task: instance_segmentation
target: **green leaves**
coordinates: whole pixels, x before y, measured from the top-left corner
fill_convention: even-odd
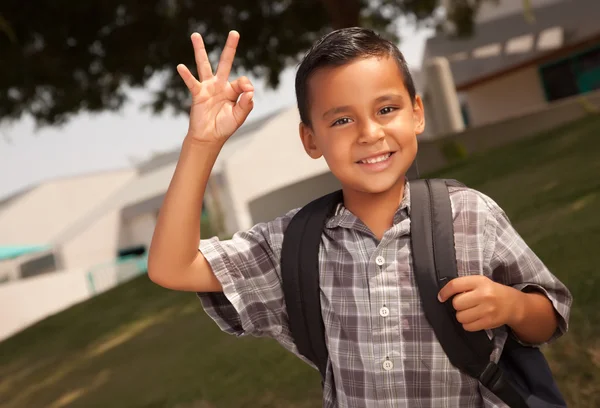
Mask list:
[[[316,40],[331,29],[357,24],[373,28],[389,38],[396,39],[398,16],[409,15],[413,21],[436,23],[440,0],[225,0],[217,1],[169,0],[100,0],[76,2],[65,0],[26,2],[19,0],[3,0],[0,5],[0,120],[18,119],[25,114],[32,115],[39,126],[61,124],[80,112],[114,111],[122,108],[129,88],[146,87],[150,79],[160,77],[159,85],[149,106],[156,112],[171,108],[178,112],[189,112],[189,95],[175,68],[179,63],[194,67],[193,55],[189,46],[189,35],[196,30],[203,35],[208,54],[213,64],[230,30],[238,30],[244,39],[236,55],[233,75],[248,74],[263,78],[272,87],[278,86],[281,72],[288,66],[293,66]],[[452,0],[449,17],[457,22],[458,32],[471,32],[470,23],[475,9],[481,1]]]

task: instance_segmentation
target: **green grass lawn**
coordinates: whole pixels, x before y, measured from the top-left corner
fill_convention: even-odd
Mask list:
[[[6,408],[117,407],[176,407],[180,408],[239,407],[280,407],[299,408],[320,406],[319,375],[271,341],[262,339],[241,339],[221,333],[202,311],[195,295],[164,290],[151,283],[144,276],[43,321],[0,344],[0,406]],[[554,371],[572,408],[600,406],[600,274],[600,249],[600,115],[519,143],[473,157],[435,175],[455,178],[490,195],[505,209],[516,227],[551,270],[567,284],[575,298],[569,334],[546,351]]]

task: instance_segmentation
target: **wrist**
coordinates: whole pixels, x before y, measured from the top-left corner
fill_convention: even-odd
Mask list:
[[[514,330],[520,327],[525,319],[526,312],[527,294],[515,288],[509,287],[511,295],[511,300],[510,304],[512,305],[508,318],[507,325]]]
[[[224,143],[216,140],[209,141],[201,140],[193,136],[188,133],[185,137],[182,144],[182,149],[190,150],[194,151],[199,150],[205,153],[213,153],[218,154],[223,147]]]

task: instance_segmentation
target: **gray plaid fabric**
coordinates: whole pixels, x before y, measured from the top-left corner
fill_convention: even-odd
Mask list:
[[[475,380],[463,374],[452,366],[425,319],[414,277],[410,246],[410,190],[407,182],[404,199],[395,215],[393,226],[379,242],[363,223],[342,206],[328,222],[322,240],[320,268],[321,299],[329,356],[323,399],[323,407],[505,407],[503,403]],[[223,293],[198,294],[205,310],[224,332],[236,335],[269,336],[310,365],[297,351],[289,332],[280,276],[280,256],[284,231],[295,211],[268,223],[262,223],[225,241],[202,240],[200,248],[223,286]],[[531,285],[544,292],[551,300],[559,316],[559,326],[554,339],[566,332],[572,298],[566,287],[553,276],[512,227],[500,207],[487,196],[468,188],[452,187],[450,192],[454,218],[455,240],[459,275],[482,274],[502,283],[522,289]],[[487,332],[497,346],[492,357],[497,361],[508,333],[502,328]]]

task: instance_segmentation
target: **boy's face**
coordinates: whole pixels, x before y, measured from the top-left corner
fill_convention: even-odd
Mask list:
[[[300,124],[300,134],[307,153],[314,159],[323,156],[332,172],[345,188],[364,193],[381,193],[404,181],[403,177],[415,158],[417,151],[416,135],[422,132],[424,127],[423,105],[419,97],[412,103],[396,61],[391,57],[359,59],[344,66],[320,69],[311,78],[309,84],[311,127]]]

